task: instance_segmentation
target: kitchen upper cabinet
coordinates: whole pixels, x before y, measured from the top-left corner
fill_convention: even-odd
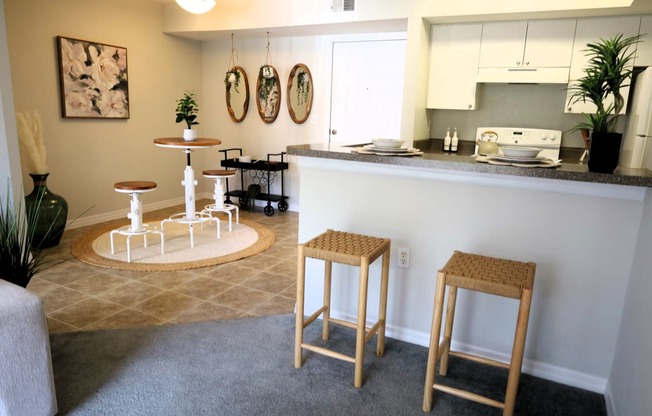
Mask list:
[[[637,55],[634,64],[636,66],[652,66],[652,16],[642,16],[639,33],[644,35],[637,45]]]
[[[586,54],[586,48],[588,43],[593,43],[621,34],[625,37],[636,36],[639,32],[639,28],[641,20],[641,16],[627,16],[623,17],[591,18],[577,20],[577,25],[570,72],[569,88],[567,94],[565,105],[565,113],[595,113],[596,109],[595,105],[588,102],[584,103],[580,101],[571,105],[569,100],[573,93],[572,86],[574,81],[584,76],[584,71],[588,62]],[[627,104],[629,92],[629,87],[621,88],[621,93],[625,100],[625,104],[623,108],[627,109]],[[613,103],[613,100],[609,100],[604,104],[609,105]]]
[[[427,108],[434,109],[449,109],[472,110],[476,109],[476,82],[482,30],[482,24],[453,24],[449,25],[432,25],[431,30],[430,57],[430,66],[427,102]]]
[[[484,23],[483,28],[479,67],[505,68],[531,68],[570,67],[576,19],[561,19],[559,20],[545,20]]]

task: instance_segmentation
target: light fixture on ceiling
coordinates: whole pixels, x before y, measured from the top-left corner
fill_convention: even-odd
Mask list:
[[[175,0],[178,5],[185,10],[191,13],[198,14],[202,14],[207,12],[211,10],[216,4],[215,0]]]

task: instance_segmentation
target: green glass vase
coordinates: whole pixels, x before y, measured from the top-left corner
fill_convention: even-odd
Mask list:
[[[28,221],[28,231],[32,233],[32,247],[39,249],[53,247],[58,245],[61,239],[67,221],[68,205],[66,200],[61,196],[50,191],[47,186],[47,178],[50,174],[30,174],[34,185],[33,191],[25,197],[26,207],[26,213]]]

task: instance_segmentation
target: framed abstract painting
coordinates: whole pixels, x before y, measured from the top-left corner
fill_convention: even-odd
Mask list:
[[[57,36],[57,43],[60,79],[61,110],[63,118],[86,118],[129,119],[129,104],[126,48],[65,37]]]

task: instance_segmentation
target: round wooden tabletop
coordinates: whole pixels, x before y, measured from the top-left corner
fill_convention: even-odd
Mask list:
[[[181,137],[173,137],[169,138],[158,138],[154,139],[154,144],[161,147],[178,148],[204,148],[213,147],[221,144],[221,141],[218,139],[204,138],[197,138],[193,140],[185,140]]]

